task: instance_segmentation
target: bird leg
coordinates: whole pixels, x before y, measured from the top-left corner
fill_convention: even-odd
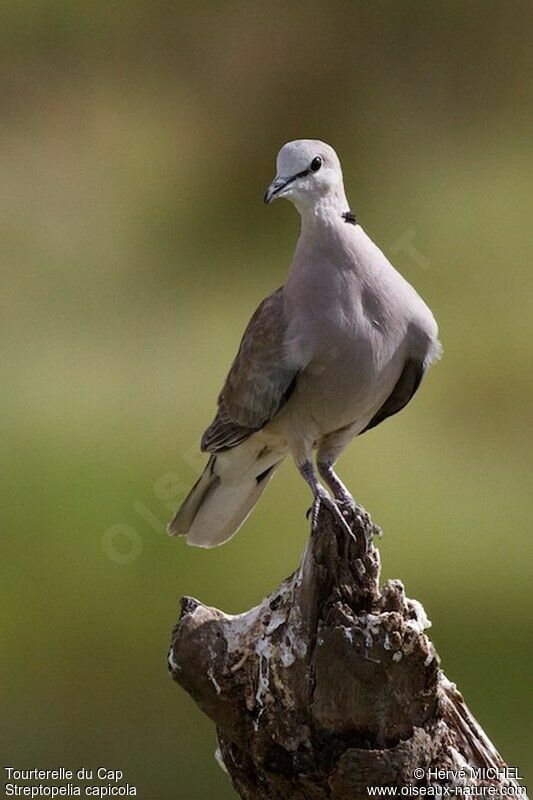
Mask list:
[[[320,474],[331,490],[335,499],[338,503],[351,511],[354,515],[372,526],[374,535],[381,536],[382,532],[380,527],[372,522],[367,512],[355,500],[333,469],[333,464],[329,461],[317,461],[317,466]]]
[[[311,461],[305,461],[299,468],[300,473],[312,490],[314,498],[313,504],[310,510],[312,529],[316,528],[320,506],[323,505],[330,511],[338,525],[339,525],[356,541],[354,533],[341,512],[326,490],[320,483],[317,478]]]
[[[333,464],[329,461],[317,461],[317,466],[321,476],[332,491],[334,497],[338,502],[354,511],[356,510],[357,504],[353,497],[341,480],[336,474],[333,468]]]

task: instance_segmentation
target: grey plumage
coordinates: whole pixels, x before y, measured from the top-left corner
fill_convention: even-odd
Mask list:
[[[296,205],[303,222],[287,283],[262,302],[248,325],[219,398],[217,414],[202,438],[202,450],[212,454],[205,471],[168,528],[172,534],[186,534],[189,543],[208,548],[227,540],[241,526],[278,465],[289,452],[312,489],[315,513],[321,501],[342,519],[338,505],[355,503],[332,468],[349,441],[401,410],[411,399],[430,364],[441,354],[436,322],[425,303],[366,235],[348,208],[338,156],[327,144],[313,140],[301,140],[284,145],[278,156],[278,173],[264,200],[286,197]],[[318,481],[312,463],[312,451],[316,448],[319,471],[332,492],[334,501]]]

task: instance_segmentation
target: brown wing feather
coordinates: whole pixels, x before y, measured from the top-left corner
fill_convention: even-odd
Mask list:
[[[218,411],[213,421],[202,437],[201,450],[211,452],[218,452],[232,448],[239,444],[254,432],[262,428],[286,402],[295,385],[298,369],[287,365],[284,355],[284,339],[286,327],[283,309],[283,297],[281,288],[260,303],[245,331],[237,354],[218,398]]]

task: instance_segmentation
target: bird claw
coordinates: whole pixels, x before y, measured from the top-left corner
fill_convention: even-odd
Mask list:
[[[311,507],[306,515],[308,519],[311,515],[311,524],[313,529],[316,529],[320,507],[321,503],[330,511],[334,519],[340,527],[344,529],[347,534],[357,543],[356,537],[338,505],[324,490],[324,493],[317,494]]]
[[[360,505],[356,501],[349,493],[342,493],[344,494],[335,496],[335,502],[337,506],[345,516],[351,516],[361,524],[372,524],[368,512]]]
[[[345,516],[353,518],[365,531],[365,537],[368,545],[370,545],[374,537],[379,538],[383,535],[382,529],[373,522],[368,512],[360,505],[356,501],[349,493],[345,493],[341,496],[336,497],[336,504]]]
[[[335,497],[335,503],[337,507],[341,512],[345,518],[356,517],[354,518],[362,517],[360,513],[361,509],[353,498],[351,497]]]
[[[368,512],[363,507],[356,503],[353,510],[353,515],[365,532],[365,537],[368,545],[370,545],[374,538],[380,538],[383,534],[382,529],[376,524],[372,520]]]
[[[352,512],[352,513],[356,513],[360,507],[355,500],[351,494],[346,491],[335,493],[335,501],[338,506],[343,507]]]

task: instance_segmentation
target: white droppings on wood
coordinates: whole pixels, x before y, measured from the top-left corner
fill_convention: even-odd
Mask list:
[[[296,626],[293,619],[287,630],[284,638],[280,645],[280,659],[283,666],[287,668],[293,664],[297,658],[303,658],[307,652],[307,644],[301,638],[299,632],[299,626]]]
[[[444,674],[442,671],[439,674],[438,679],[441,686],[444,690],[448,690],[451,692],[457,692],[457,687],[455,683],[450,681]]]
[[[259,658],[258,683],[255,698],[257,704],[263,706],[267,695],[269,692],[270,660],[272,653],[272,648],[269,640],[264,637],[256,643],[255,651]]]
[[[265,631],[266,635],[269,635],[277,629],[281,625],[286,621],[286,615],[284,611],[275,611]]]
[[[224,762],[218,741],[218,738],[214,754],[215,759],[219,766],[225,773],[229,775],[229,773]]]
[[[221,691],[221,688],[219,684],[214,676],[213,669],[212,665],[208,670],[207,673],[208,676],[216,691],[217,695],[220,695]]]
[[[373,648],[374,644],[374,640],[373,637],[379,635],[381,627],[381,619],[378,615],[370,613],[364,613],[356,617],[359,623],[365,640],[365,646],[369,649]]]
[[[405,626],[417,633],[421,634],[426,630],[430,628],[432,624],[427,615],[421,603],[417,600],[409,599],[408,604],[415,615],[415,619],[409,619],[405,621]]]
[[[168,664],[171,669],[172,670],[176,672],[180,670],[179,664],[175,661],[174,656],[173,649],[171,646],[168,653]]]
[[[395,662],[399,662],[402,658],[403,657],[403,653],[400,651],[395,651],[392,656],[392,660]]]
[[[226,624],[224,630],[227,647],[229,653],[233,652],[238,648],[246,634],[256,622],[264,608],[265,600],[263,603],[255,607],[244,613],[236,615],[224,615]]]

